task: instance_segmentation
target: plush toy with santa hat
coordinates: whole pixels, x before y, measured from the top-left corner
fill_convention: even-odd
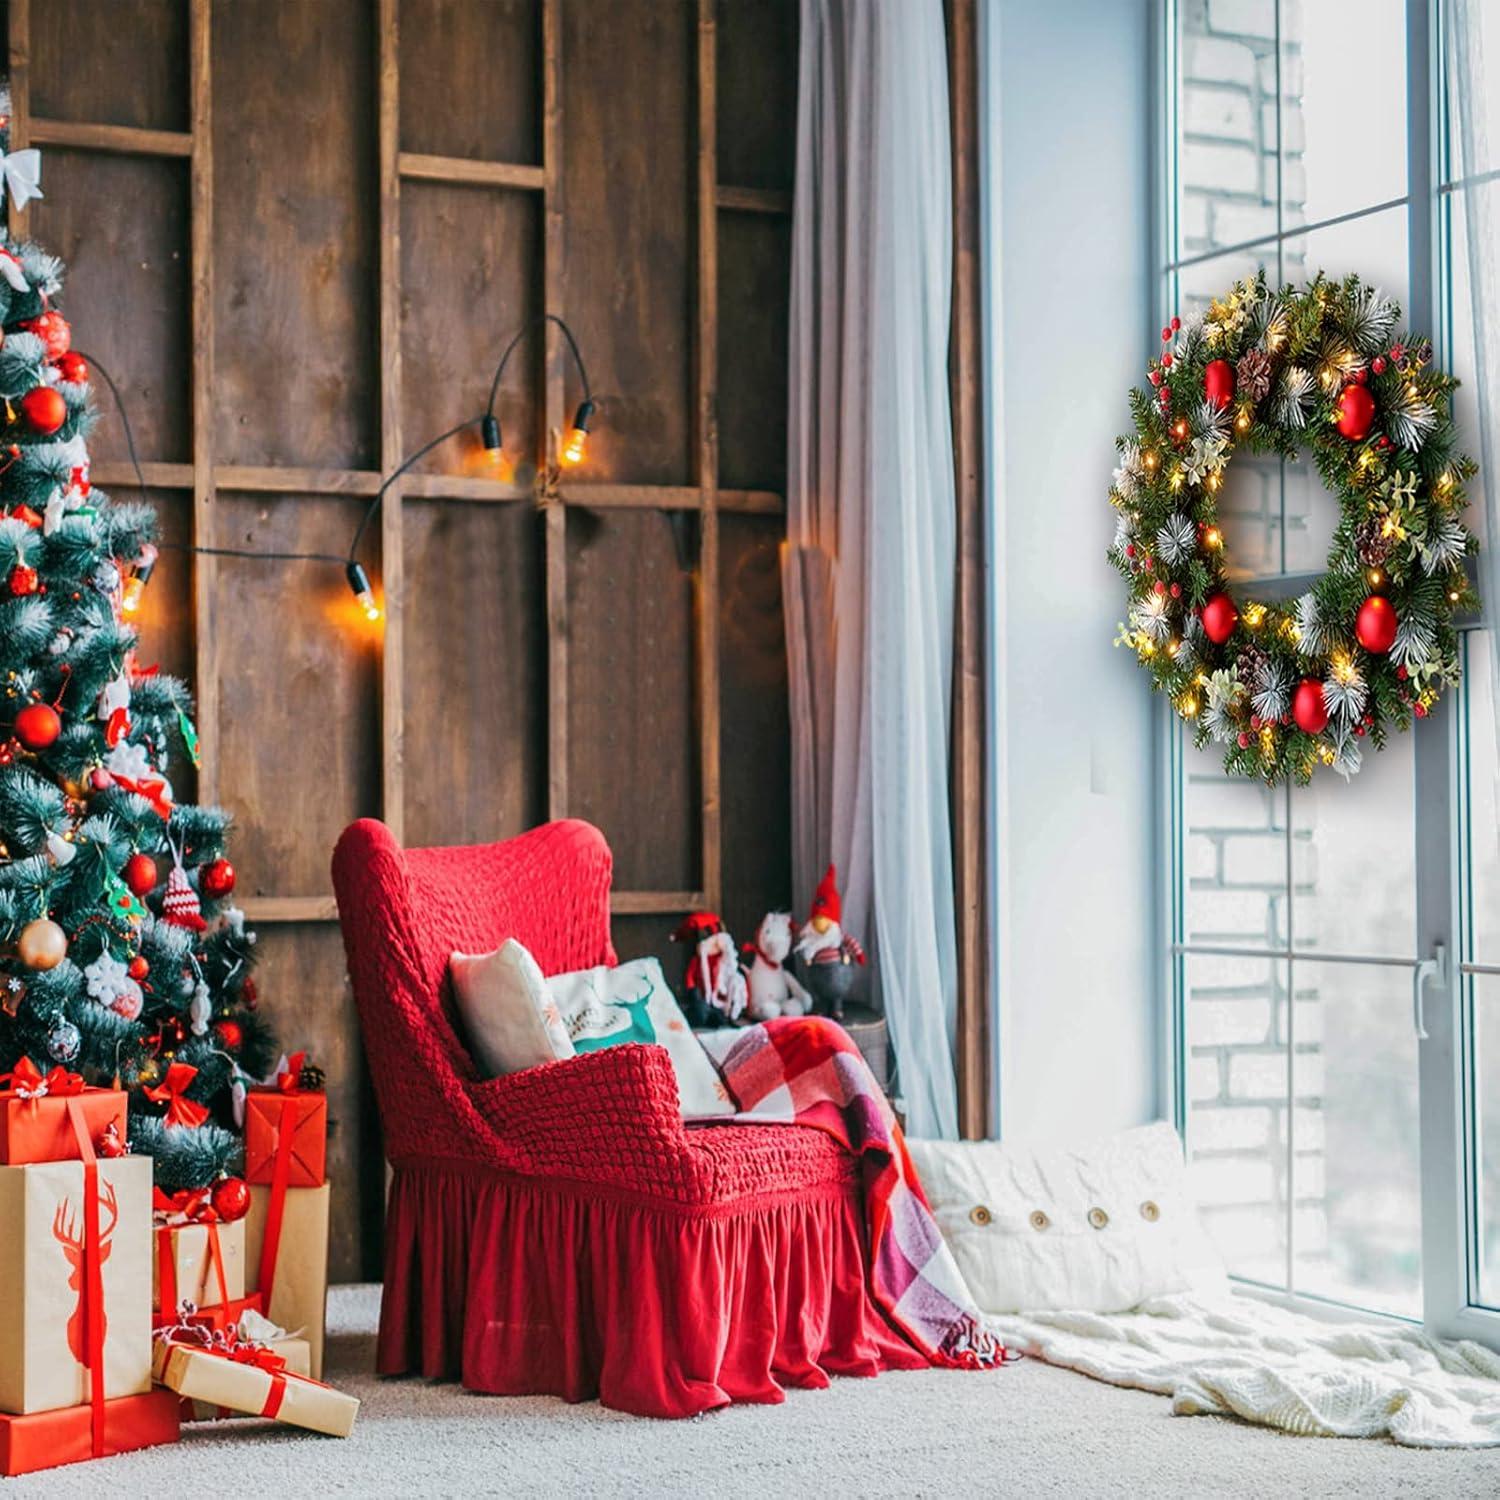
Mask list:
[[[830,864],[815,893],[808,920],[797,938],[796,953],[804,968],[807,988],[818,1003],[818,1008],[836,1020],[842,1020],[845,1003],[854,985],[857,967],[865,964],[866,956],[859,943],[843,931],[841,924],[841,900],[836,881],[836,867]]]
[[[691,949],[684,979],[685,1011],[691,1025],[698,1027],[718,1027],[738,1021],[745,1009],[747,997],[746,979],[738,964],[736,947],[718,915],[711,912],[698,912],[688,915],[672,935],[671,941],[690,945]]]

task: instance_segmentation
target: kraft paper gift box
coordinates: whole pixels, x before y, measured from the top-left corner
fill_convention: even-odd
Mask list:
[[[90,1402],[94,1390],[87,1358],[92,1324],[87,1288],[90,1280],[86,1211],[86,1162],[79,1160],[0,1167],[0,1326],[7,1334],[0,1342],[0,1411],[26,1414]],[[151,1159],[128,1156],[97,1161],[98,1276],[101,1287],[99,1329],[104,1397],[114,1399],[149,1391],[151,1376]]]
[[[0,1091],[0,1164],[16,1165],[79,1158],[79,1152],[69,1115],[69,1097],[77,1098],[89,1140],[96,1145],[112,1124],[121,1144],[126,1140],[127,1098],[125,1092],[83,1086],[77,1076],[59,1068],[44,1076],[32,1066],[27,1076],[18,1065],[10,1087]],[[73,1088],[73,1093],[24,1093],[21,1089],[49,1086],[56,1089]]]
[[[165,1321],[171,1321],[184,1299],[201,1309],[245,1297],[245,1224],[241,1220],[232,1222],[192,1223],[170,1226],[157,1222],[153,1231],[153,1306]]]
[[[184,1398],[332,1435],[342,1437],[351,1433],[360,1403],[357,1398],[285,1369],[271,1369],[215,1351],[191,1345],[164,1341],[158,1344],[155,1361],[156,1379]]]
[[[283,1195],[280,1229],[275,1246],[274,1266],[267,1254],[268,1227],[275,1194],[273,1189],[256,1184],[250,1188],[250,1207],[245,1219],[247,1280],[250,1290],[261,1293],[265,1315],[290,1333],[306,1337],[312,1348],[312,1376],[322,1377],[330,1201],[330,1185],[326,1182],[315,1188],[288,1188]]]
[[[278,1170],[278,1159],[288,1187],[316,1187],[326,1179],[327,1095],[321,1091],[299,1090],[254,1089],[247,1094],[245,1125],[245,1181],[271,1185]]]
[[[91,1407],[84,1405],[21,1416],[0,1415],[0,1475],[14,1476],[157,1445],[177,1442],[179,1435],[179,1400],[173,1392],[162,1389],[104,1402],[99,1442],[94,1441]]]
[[[284,1360],[286,1372],[305,1376],[310,1375],[310,1347],[306,1339],[287,1337],[265,1339],[267,1347]],[[251,1414],[205,1401],[179,1397],[181,1421],[217,1421],[247,1416]]]

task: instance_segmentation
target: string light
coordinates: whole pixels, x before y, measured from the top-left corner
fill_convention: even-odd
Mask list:
[[[1377,567],[1371,567],[1366,575],[1371,588],[1378,588],[1384,581],[1384,575],[1381,569]]]
[[[122,592],[121,609],[124,614],[135,614],[139,610],[145,586],[149,582],[159,555],[158,548],[148,543],[144,547]]]
[[[1259,629],[1264,622],[1267,612],[1265,605],[1253,602],[1246,605],[1243,612],[1243,618],[1247,626],[1251,629]]]
[[[1222,536],[1218,528],[1214,527],[1209,527],[1205,533],[1204,540],[1206,545],[1212,549],[1216,549],[1222,544]]]
[[[372,622],[381,618],[381,611],[375,601],[368,577],[362,565],[358,561],[350,560],[346,566],[346,577],[350,588],[364,611],[366,618]]]

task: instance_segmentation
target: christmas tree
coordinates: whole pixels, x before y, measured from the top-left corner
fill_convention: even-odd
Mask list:
[[[235,872],[225,857],[228,813],[175,800],[171,777],[198,754],[189,693],[182,683],[139,661],[133,617],[156,557],[154,509],[144,502],[113,502],[90,483],[86,439],[95,421],[87,357],[71,348],[71,331],[57,304],[64,267],[41,248],[0,234],[0,677],[0,1070],[33,1088],[38,1074],[59,1066],[130,1091],[129,1146],[154,1156],[157,1184],[169,1191],[200,1187],[239,1167],[245,1084],[269,1073],[279,1053],[258,1011],[251,972],[255,938],[230,900]]]

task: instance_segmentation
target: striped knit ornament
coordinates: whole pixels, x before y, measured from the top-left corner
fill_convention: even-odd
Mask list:
[[[182,864],[177,860],[169,876],[163,901],[163,917],[166,922],[196,932],[202,932],[207,925],[201,915],[199,898],[189,883]]]

